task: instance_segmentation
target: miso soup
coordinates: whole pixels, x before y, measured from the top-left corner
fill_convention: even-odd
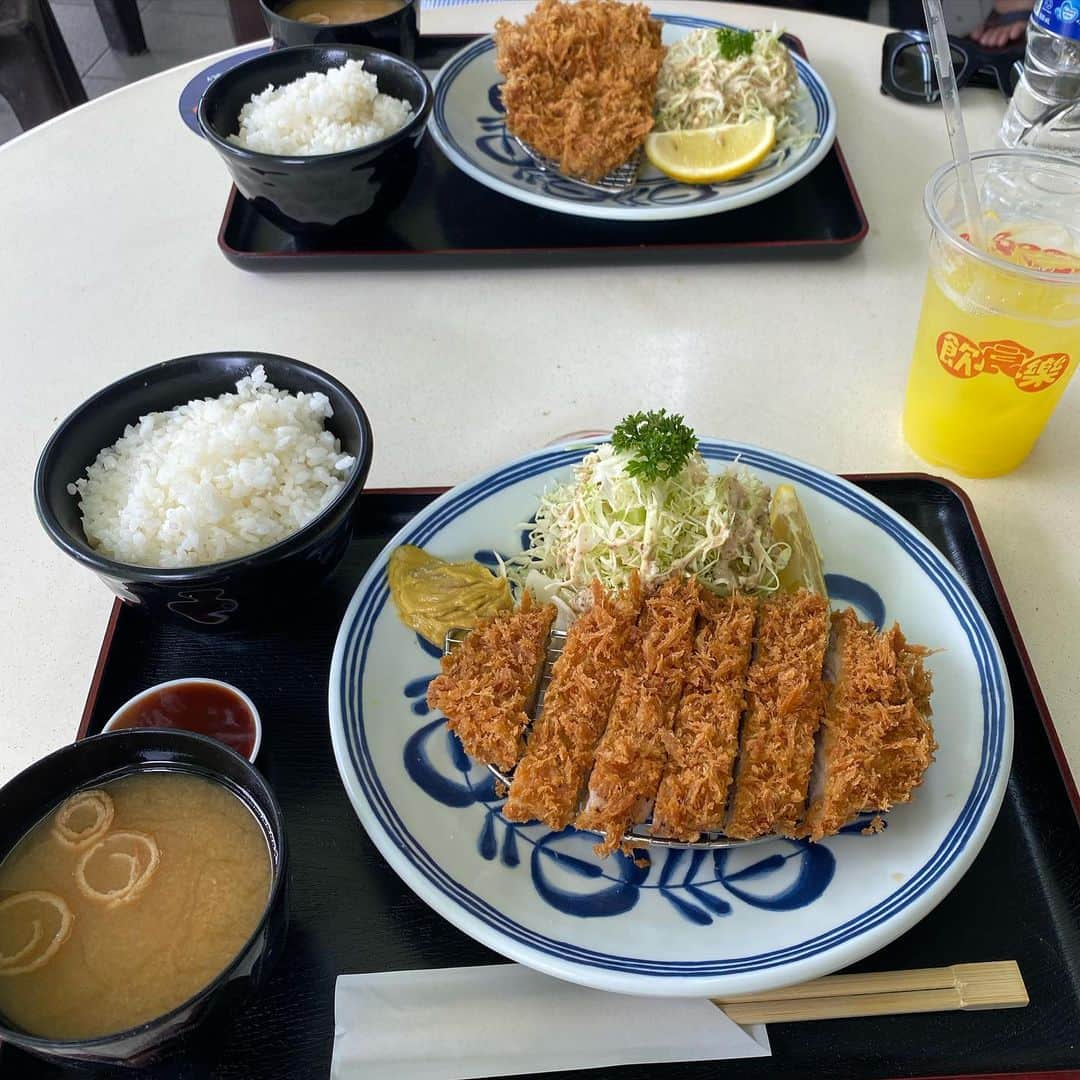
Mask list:
[[[86,1039],[122,1031],[170,1011],[206,986],[236,957],[259,923],[268,902],[273,867],[264,831],[245,802],[222,785],[187,771],[156,771],[129,775],[75,794],[31,828],[0,865],[0,1015],[31,1034],[53,1039]]]
[[[276,11],[283,17],[317,25],[336,25],[365,22],[384,17],[405,8],[407,0],[291,0]]]

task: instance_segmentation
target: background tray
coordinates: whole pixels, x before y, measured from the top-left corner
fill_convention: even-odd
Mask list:
[[[793,186],[761,203],[715,215],[679,221],[645,222],[607,222],[550,212],[506,197],[467,177],[444,157],[428,133],[422,142],[416,177],[402,203],[378,223],[359,231],[341,232],[320,240],[299,240],[267,221],[233,187],[218,237],[220,249],[236,265],[248,270],[342,269],[394,263],[415,264],[421,256],[463,261],[498,258],[503,262],[534,261],[536,257],[574,262],[655,259],[711,259],[780,254],[838,255],[851,251],[865,236],[869,225],[837,142],[819,166]],[[430,73],[473,37],[428,36],[420,38],[417,59]],[[799,40],[785,35],[788,46],[806,55]]]
[[[285,815],[292,860],[291,921],[285,954],[262,995],[240,1010],[212,1045],[195,1042],[181,1058],[140,1075],[167,1078],[326,1078],[332,1050],[334,980],[341,973],[497,963],[502,959],[458,931],[415,897],[389,868],[359,825],[337,775],[328,734],[327,693],[330,659],[339,621],[361,575],[392,534],[432,498],[435,491],[369,492],[359,500],[357,534],[341,568],[311,600],[254,640],[232,631],[208,636],[172,623],[153,622],[119,603],[113,610],[79,735],[96,733],[115,708],[144,686],[187,674],[229,679],[251,694],[263,715],[264,741],[257,765],[275,788]],[[1026,1009],[771,1025],[772,1059],[626,1068],[606,1072],[621,1079],[841,1080],[1023,1072],[1025,1076],[1076,1075],[1080,1046],[1080,803],[975,516],[960,490],[926,476],[866,476],[855,481],[908,518],[941,549],[976,593],[1001,644],[1015,695],[1016,735],[1012,775],[1000,817],[977,861],[948,898],[914,929],[850,970],[885,970],[999,959],[1018,960],[1032,1001]],[[24,1078],[64,1075],[10,1048],[0,1052],[0,1076]]]

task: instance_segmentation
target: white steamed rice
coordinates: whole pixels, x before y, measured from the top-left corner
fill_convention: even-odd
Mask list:
[[[412,116],[411,103],[378,92],[376,76],[365,70],[362,61],[348,60],[343,66],[321,73],[309,73],[292,82],[276,88],[272,84],[244,105],[239,116],[239,132],[228,140],[252,151],[287,156],[305,156],[340,152],[365,146],[385,138],[402,128]]]
[[[128,564],[165,568],[188,567],[244,556],[286,538],[306,524],[337,495],[356,459],[342,453],[339,441],[323,425],[334,411],[322,392],[293,394],[274,388],[261,365],[237,383],[237,392],[186,403],[169,411],[149,414],[128,426],[116,444],[101,451],[84,476],[68,486],[69,494],[78,495],[84,530],[91,545],[103,555]]]

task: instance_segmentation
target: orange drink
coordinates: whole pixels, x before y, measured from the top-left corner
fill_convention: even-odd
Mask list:
[[[1047,155],[1013,151],[974,155],[988,237],[986,251],[975,248],[960,231],[962,219],[952,165],[938,172],[927,187],[926,206],[931,222],[930,266],[908,384],[903,423],[906,440],[923,459],[970,476],[992,477],[1013,469],[1027,457],[1062,396],[1080,358],[1080,165]]]

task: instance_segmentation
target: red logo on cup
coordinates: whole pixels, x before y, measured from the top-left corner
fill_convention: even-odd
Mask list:
[[[1028,393],[1044,390],[1059,380],[1068,368],[1070,358],[1068,354],[1060,352],[1035,356],[1034,351],[1010,339],[991,340],[977,343],[965,336],[954,331],[947,331],[938,336],[936,349],[938,360],[945,371],[956,378],[969,379],[981,374],[1002,374],[1013,380],[1018,389]]]
[[[1039,271],[1061,274],[1071,274],[1080,270],[1080,260],[1077,255],[1057,248],[1046,247],[1030,242],[1017,241],[1009,229],[995,235],[991,241],[991,249],[1008,261],[1027,268]],[[964,239],[971,239],[965,234]]]
[[[1002,372],[1012,379],[1023,363],[1034,356],[1034,351],[1008,339],[981,342],[979,348],[987,373]]]
[[[984,368],[980,348],[975,342],[963,335],[952,331],[946,331],[940,335],[937,341],[937,355],[940,363],[949,374],[959,378],[968,379],[980,374]]]
[[[1058,381],[1068,368],[1069,356],[1064,353],[1050,353],[1025,361],[1015,375],[1015,384],[1021,390],[1027,392],[1036,392],[1046,389]]]

